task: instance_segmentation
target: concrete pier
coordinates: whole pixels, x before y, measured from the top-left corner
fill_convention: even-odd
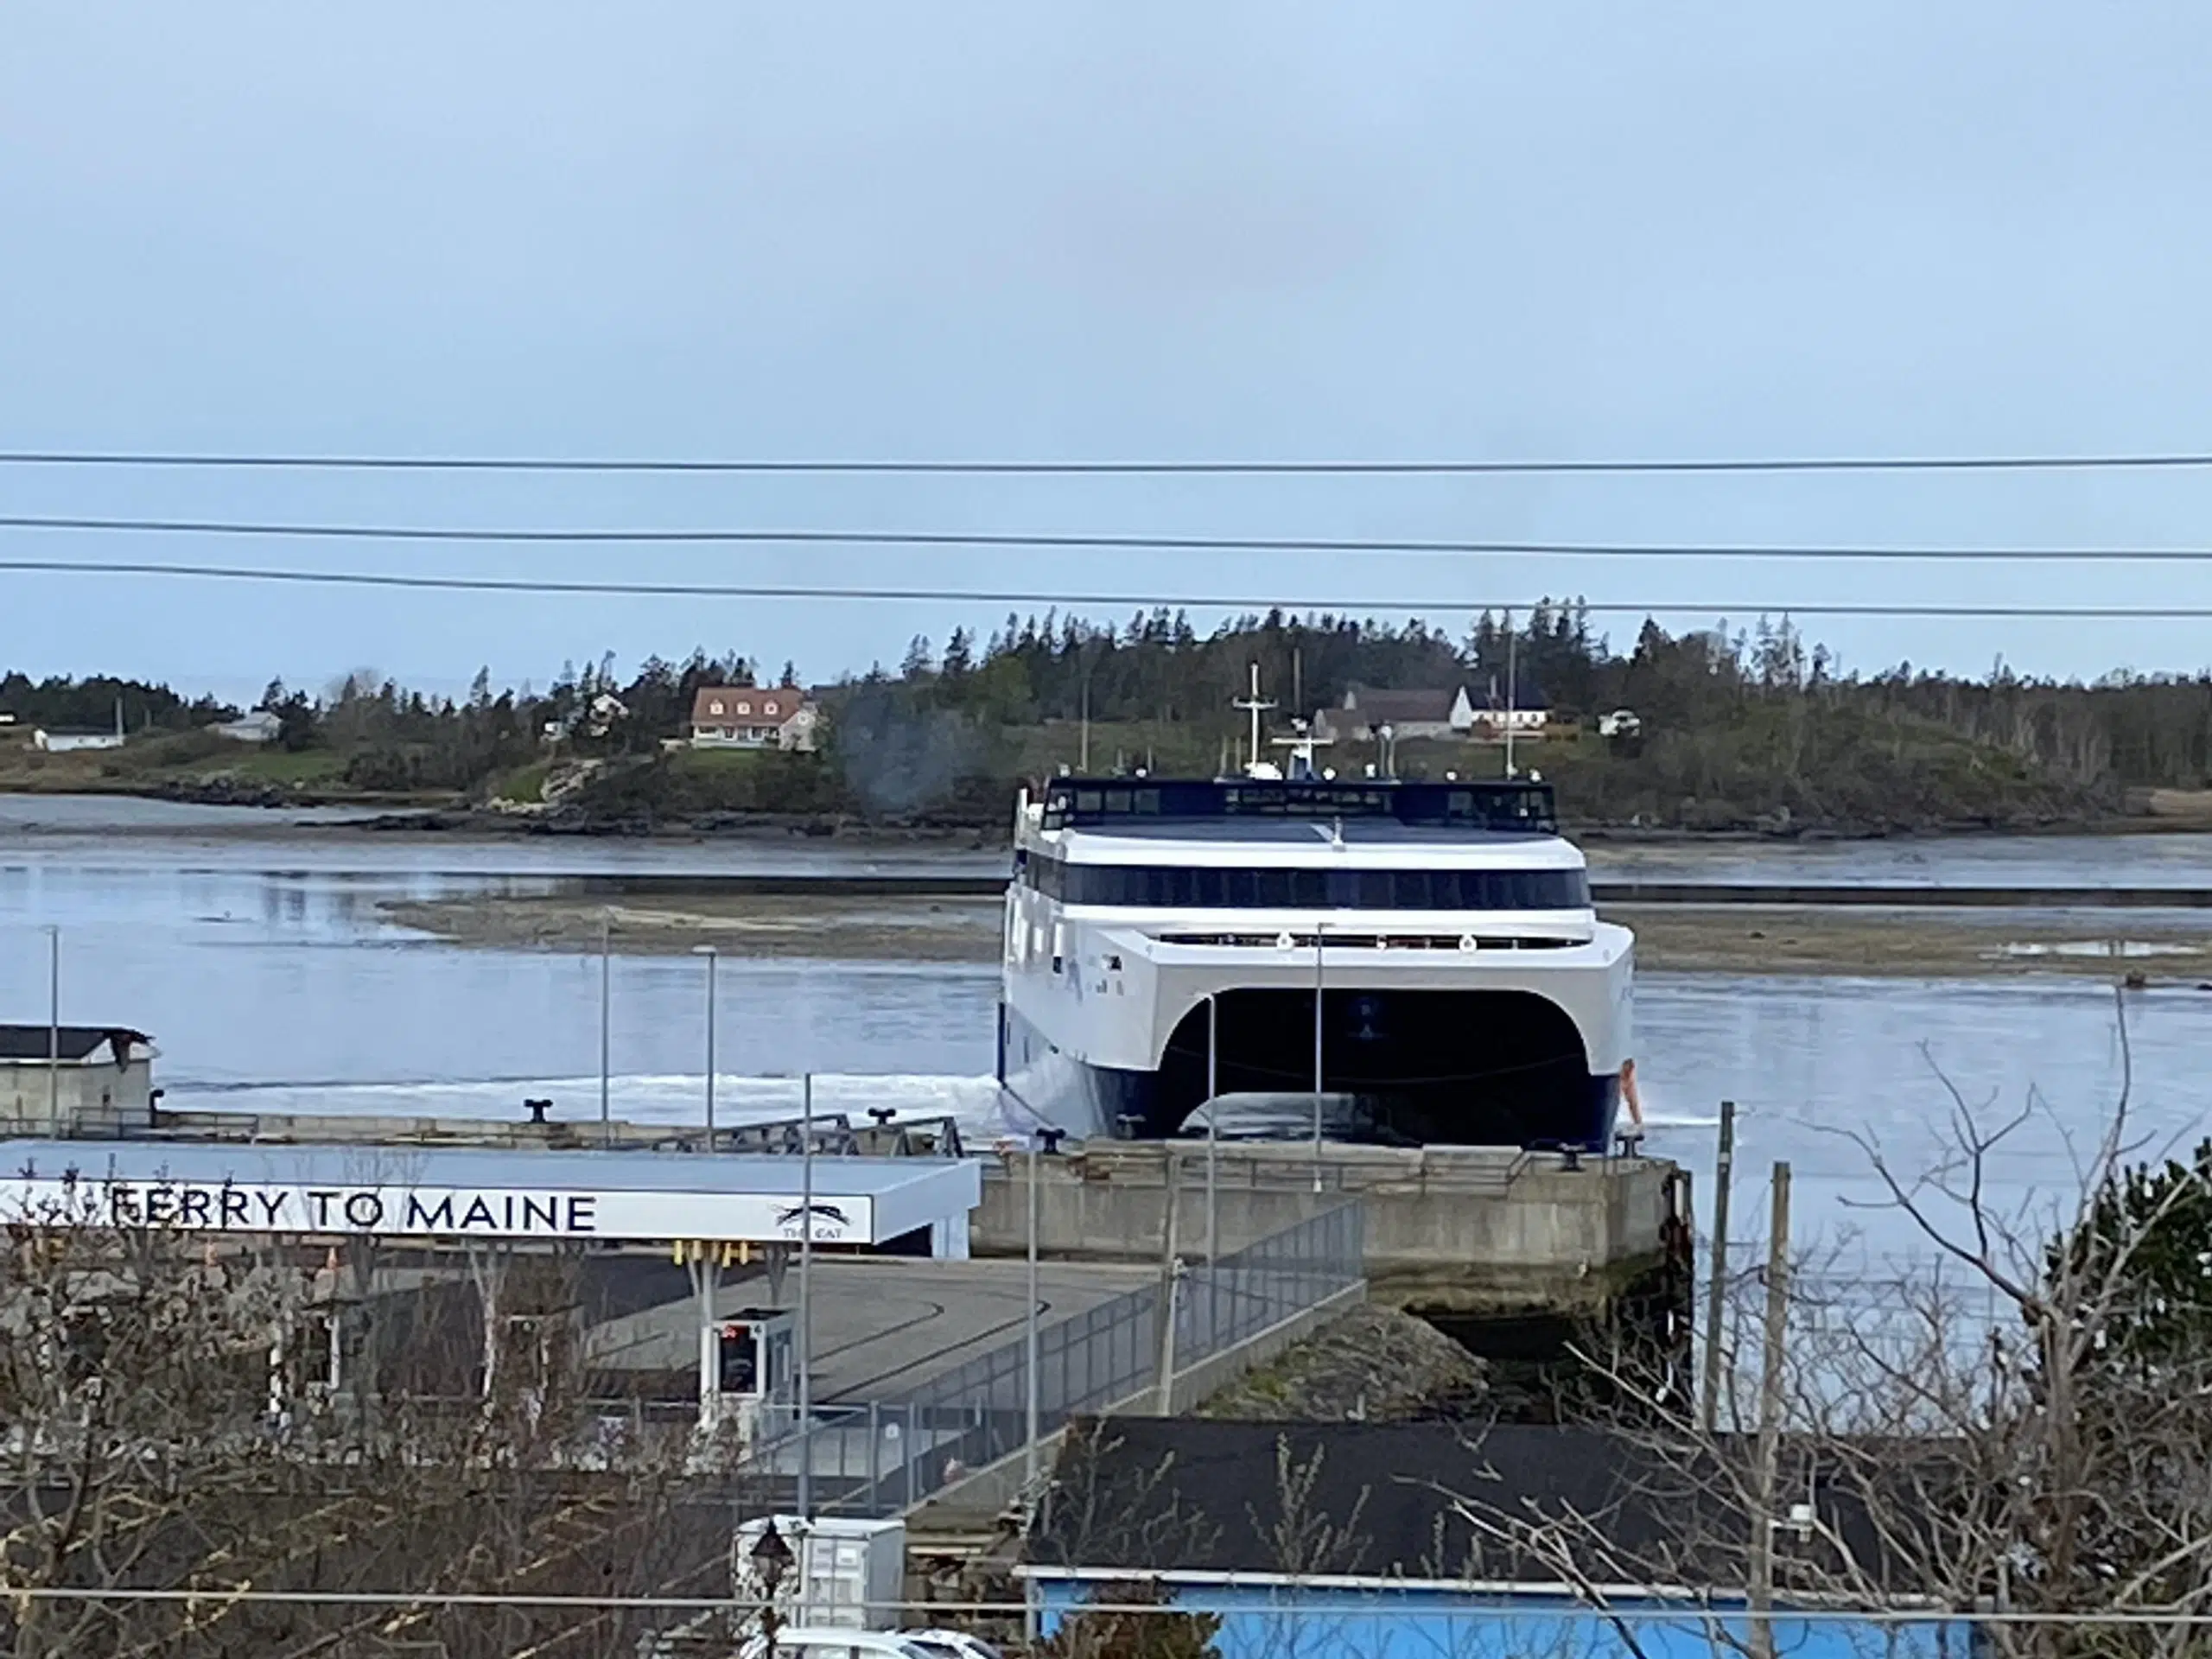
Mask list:
[[[1214,1192],[1218,1249],[1226,1254],[1355,1195],[1363,1205],[1370,1299],[1433,1317],[1599,1317],[1685,1250],[1689,1230],[1688,1173],[1665,1160],[1580,1157],[1471,1147],[1393,1148],[1323,1143],[1319,1156],[1307,1144],[1222,1142],[1218,1149]],[[1205,1143],[1106,1141],[1039,1160],[1039,1253],[1056,1261],[1159,1262],[1173,1180],[1179,1255],[1200,1257],[1207,1235]],[[970,1249],[978,1255],[1019,1254],[1026,1248],[1027,1158],[1020,1154],[987,1166],[982,1206],[971,1223]]]

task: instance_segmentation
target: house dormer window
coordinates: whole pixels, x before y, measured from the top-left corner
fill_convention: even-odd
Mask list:
[[[724,705],[720,699],[710,700],[709,706],[710,714],[720,715],[724,713]]]
[[[764,702],[763,708],[764,713],[768,715],[775,715],[778,711],[778,704],[773,700]]]
[[[741,715],[748,715],[752,712],[749,702],[741,700],[735,705],[736,713]]]

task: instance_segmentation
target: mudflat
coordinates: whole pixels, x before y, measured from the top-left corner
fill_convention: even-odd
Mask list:
[[[2212,913],[1827,908],[1817,906],[1651,906],[1610,907],[1605,915],[1637,931],[1638,967],[1646,971],[1973,978],[2051,975],[2212,983]],[[387,903],[382,909],[388,920],[462,945],[579,953],[599,949],[603,930],[613,950],[631,955],[677,955],[708,944],[733,957],[989,963],[998,958],[1001,911],[995,901],[850,899],[703,894],[607,902],[582,897],[482,896]]]

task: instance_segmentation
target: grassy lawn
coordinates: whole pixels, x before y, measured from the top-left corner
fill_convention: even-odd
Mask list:
[[[225,763],[197,768],[202,775],[224,775],[283,785],[327,787],[338,785],[343,775],[348,757],[334,750],[315,749],[291,752],[264,747]]]
[[[680,777],[717,778],[758,770],[767,757],[783,752],[729,748],[691,748],[688,747],[673,751],[668,759],[671,770]]]

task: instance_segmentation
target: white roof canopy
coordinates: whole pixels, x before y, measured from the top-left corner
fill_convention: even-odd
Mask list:
[[[0,1142],[0,1221],[53,1224],[156,1226],[183,1231],[548,1240],[795,1242],[810,1230],[801,1160],[795,1156],[470,1148],[14,1140]],[[813,1159],[810,1236],[815,1243],[877,1244],[969,1213],[981,1201],[981,1165],[963,1160],[828,1156]]]

